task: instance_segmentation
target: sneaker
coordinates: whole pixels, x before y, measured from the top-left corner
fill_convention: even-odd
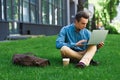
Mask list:
[[[97,66],[99,65],[99,62],[95,61],[93,59],[90,61],[90,65]]]
[[[76,64],[76,68],[81,68],[82,69],[86,67],[86,65],[82,62],[80,62]]]

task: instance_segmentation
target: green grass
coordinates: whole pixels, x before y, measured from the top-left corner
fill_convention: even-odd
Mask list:
[[[29,39],[25,40],[21,40],[6,42],[0,42],[0,80],[118,80],[120,76],[120,54],[120,47],[119,49],[120,41],[120,35],[111,35],[109,34],[106,39],[105,44],[105,46],[101,49],[98,52],[94,57],[95,60],[100,61],[101,64],[100,65],[96,67],[94,66],[90,66],[84,69],[78,69],[74,67],[74,64],[70,64],[69,66],[63,67],[62,64],[60,52],[55,48],[55,44],[56,36],[52,36],[36,38]],[[25,67],[14,65],[11,62],[13,54],[18,53],[25,53],[27,52],[32,52],[39,57],[46,58],[50,60],[51,65],[43,68],[37,67]]]

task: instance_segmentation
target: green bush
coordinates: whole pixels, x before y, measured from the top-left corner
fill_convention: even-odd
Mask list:
[[[109,25],[105,28],[110,31],[108,32],[111,34],[118,34],[118,33],[117,29],[113,26],[111,25]]]

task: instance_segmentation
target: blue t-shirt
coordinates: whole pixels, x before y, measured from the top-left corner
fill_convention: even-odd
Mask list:
[[[87,40],[88,41],[90,37],[91,33],[88,29],[85,28],[81,30],[78,32],[77,32],[74,24],[69,25],[65,26],[61,29],[61,30],[59,34],[57,39],[56,40],[56,48],[60,49],[62,46],[67,46],[76,51],[81,51],[86,50],[87,46],[88,45],[85,45],[81,47],[76,46],[76,43],[81,40]]]

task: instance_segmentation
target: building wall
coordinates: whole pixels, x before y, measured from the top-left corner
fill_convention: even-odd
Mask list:
[[[74,20],[70,20],[74,14],[75,16],[76,8],[76,0],[4,0],[0,0],[0,33],[0,40],[4,40],[7,36],[13,34],[30,35],[54,35],[58,34],[61,28],[65,25],[69,24],[69,23]],[[73,5],[71,5],[71,1],[73,2]],[[30,1],[32,2],[29,2]]]
[[[8,30],[9,25],[8,22],[0,22],[0,40],[2,40],[6,39],[9,34],[9,28]]]
[[[53,35],[58,34],[58,33],[61,28],[61,26],[49,25],[48,25],[40,24],[42,25],[38,24],[32,24],[24,23],[20,23],[21,27],[20,25],[21,30],[20,28],[21,32],[19,32],[23,35],[40,35],[38,34],[45,35]]]

